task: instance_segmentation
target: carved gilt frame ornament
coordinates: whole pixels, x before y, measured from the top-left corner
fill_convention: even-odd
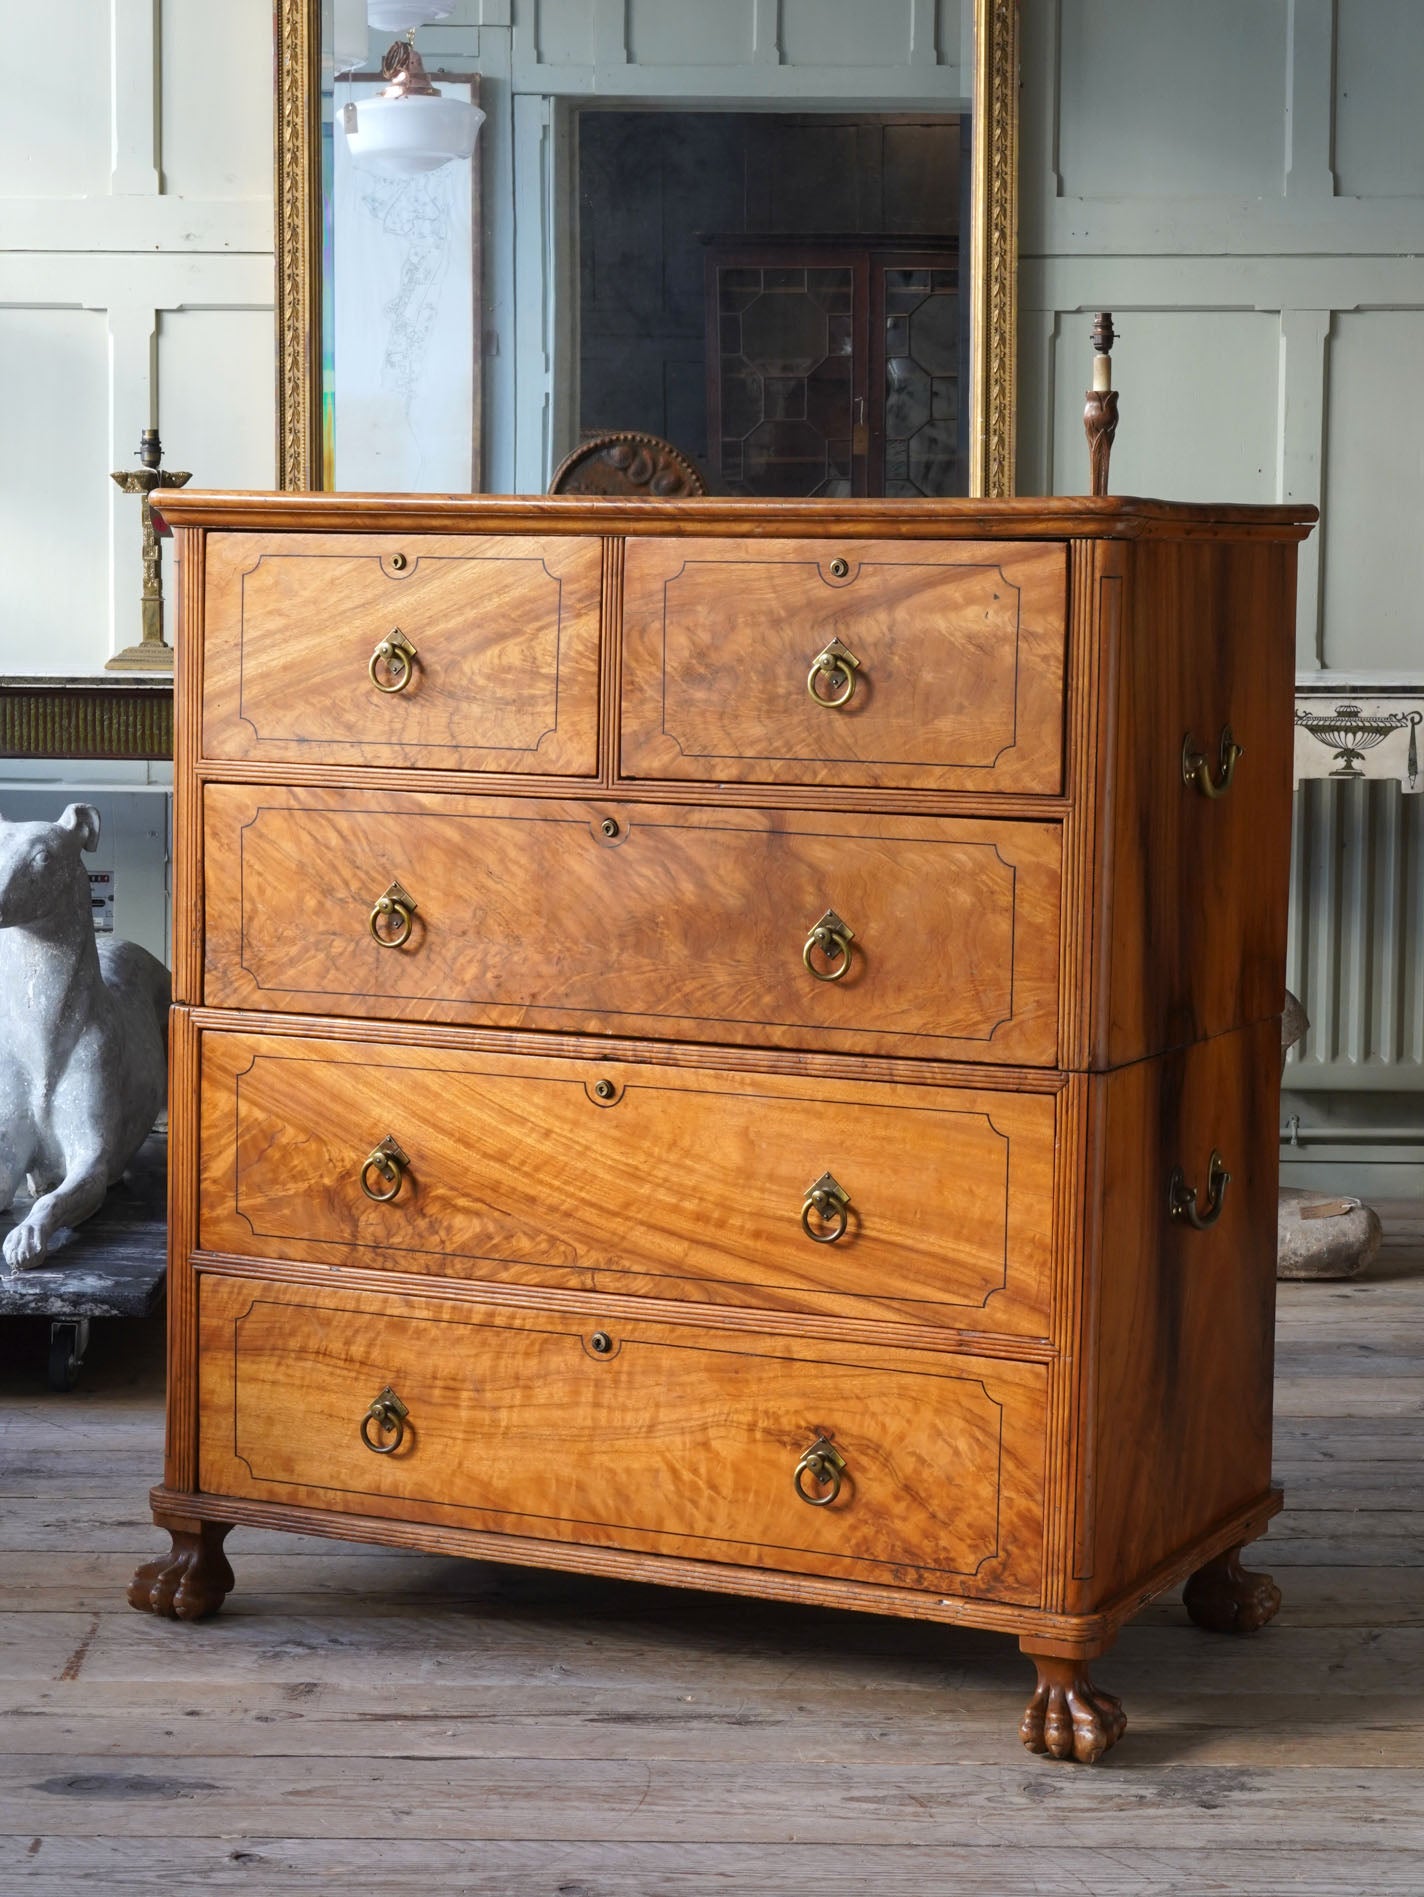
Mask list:
[[[971,328],[970,494],[996,498],[1013,494],[1015,476],[1017,353],[1019,0],[974,0],[975,36],[972,210],[969,291]],[[320,0],[275,0],[275,224],[278,486],[289,491],[318,488],[322,481],[320,338],[321,231]]]

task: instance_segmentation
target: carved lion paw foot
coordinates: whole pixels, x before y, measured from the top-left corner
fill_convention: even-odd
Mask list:
[[[1038,1683],[1020,1726],[1020,1736],[1029,1751],[1086,1764],[1097,1762],[1123,1735],[1127,1723],[1118,1700],[1092,1684],[1083,1662],[1031,1655],[1038,1670]]]
[[[1257,1631],[1275,1617],[1281,1605],[1281,1591],[1269,1575],[1246,1570],[1240,1563],[1241,1547],[1230,1549],[1192,1574],[1183,1591],[1183,1603],[1192,1621],[1209,1631],[1240,1634]]]
[[[139,1567],[126,1595],[131,1607],[167,1618],[195,1620],[218,1611],[234,1584],[234,1574],[221,1548],[230,1525],[205,1523],[199,1532],[171,1530],[171,1553]]]

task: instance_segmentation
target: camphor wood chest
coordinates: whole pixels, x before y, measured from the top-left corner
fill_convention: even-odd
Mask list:
[[[232,1584],[222,1537],[237,1522],[997,1628],[1017,1636],[1039,1676],[1021,1731],[1032,1750],[1096,1760],[1125,1724],[1087,1669],[1141,1603],[1185,1576],[1192,1618],[1222,1631],[1262,1626],[1279,1595],[1238,1559],[1281,1503],[1269,1480],[1278,1068],[1286,910],[1296,547],[1315,511],[1108,500],[841,504],[179,494],[162,498],[181,553],[168,1446],[154,1509],[174,1548],[135,1577],[134,1605],[190,1618],[216,1609]]]

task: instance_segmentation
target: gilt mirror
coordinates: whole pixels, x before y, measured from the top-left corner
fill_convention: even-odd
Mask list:
[[[1018,0],[626,0],[276,0],[276,199],[279,482],[287,489],[541,492],[563,456],[605,430],[640,429],[666,438],[705,470],[711,492],[763,495],[1003,495],[1013,492],[1016,343]],[[441,126],[417,153],[371,153],[383,140],[409,148],[416,119]]]

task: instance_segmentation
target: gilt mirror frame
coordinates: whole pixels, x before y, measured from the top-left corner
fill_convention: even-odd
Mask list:
[[[970,260],[971,384],[969,494],[996,499],[1013,494],[1015,484],[1020,0],[973,0],[974,22],[972,227]],[[320,38],[321,0],[275,0],[275,306],[277,361],[277,480],[281,490],[306,490],[322,486],[321,343],[321,155]]]

